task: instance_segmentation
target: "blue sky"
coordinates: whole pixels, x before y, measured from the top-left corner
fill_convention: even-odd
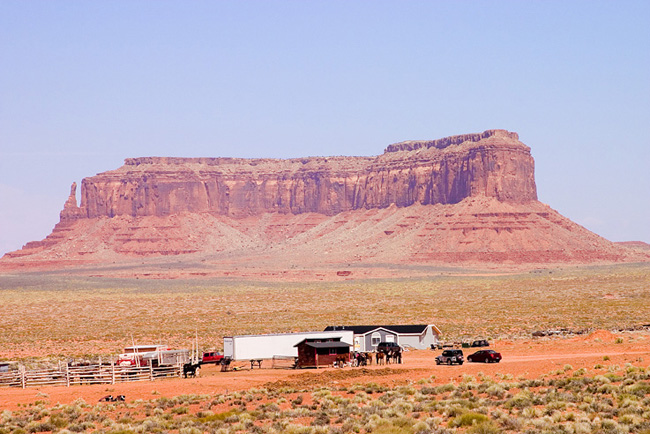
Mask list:
[[[44,238],[54,226],[73,181],[121,166],[124,158],[142,156],[178,156],[293,157],[323,155],[377,155],[390,143],[413,139],[430,139],[497,128],[519,132],[521,140],[533,149],[539,199],[596,233],[614,241],[650,239],[650,1],[316,1],[1,1],[0,5],[0,254],[19,248],[28,241]]]

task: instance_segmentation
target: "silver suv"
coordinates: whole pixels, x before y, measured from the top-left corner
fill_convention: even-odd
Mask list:
[[[443,364],[447,364],[449,365],[457,363],[457,364],[462,365],[464,362],[464,358],[462,350],[458,349],[447,349],[449,350],[444,350],[442,354],[436,357],[435,360],[437,365]]]

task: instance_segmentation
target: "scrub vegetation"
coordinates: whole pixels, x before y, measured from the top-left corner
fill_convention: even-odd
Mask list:
[[[514,380],[501,376],[494,378],[483,375],[462,377],[458,382],[437,385],[434,378],[424,378],[411,384],[389,387],[369,383],[337,388],[314,387],[299,389],[272,386],[232,393],[208,395],[183,395],[172,398],[163,397],[129,402],[89,404],[81,400],[68,405],[50,405],[47,398],[0,414],[0,434],[46,432],[62,433],[89,432],[116,434],[162,432],[186,434],[215,433],[278,433],[323,434],[364,433],[385,434],[467,433],[635,433],[650,433],[650,369],[629,364],[623,367],[599,365],[590,370],[569,368],[543,375],[536,379]]]

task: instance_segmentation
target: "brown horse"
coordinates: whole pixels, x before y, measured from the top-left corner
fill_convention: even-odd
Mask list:
[[[381,365],[385,363],[384,357],[385,359],[385,354],[382,352],[377,352],[376,355],[376,363],[377,365]]]

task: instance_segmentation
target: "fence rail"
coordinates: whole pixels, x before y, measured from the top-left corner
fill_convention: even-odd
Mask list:
[[[4,372],[0,373],[0,387],[14,387],[65,386],[88,384],[113,384],[134,381],[153,381],[160,378],[171,377],[180,377],[184,371],[182,365],[173,365],[154,367],[117,366],[113,364],[98,364],[83,366],[64,366],[57,368],[33,370],[27,370],[22,366],[16,371]]]

